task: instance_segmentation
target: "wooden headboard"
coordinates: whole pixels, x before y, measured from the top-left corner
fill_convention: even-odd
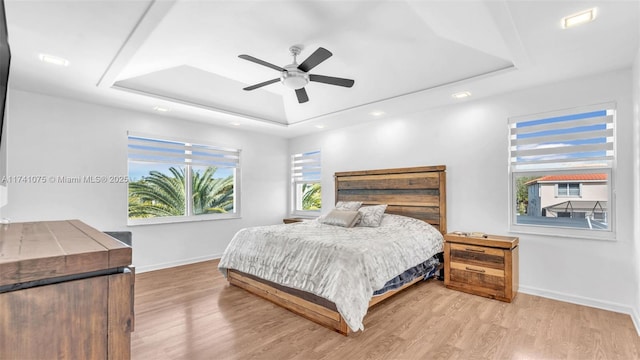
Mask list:
[[[386,213],[402,215],[426,221],[439,230],[442,234],[446,234],[446,165],[434,166],[342,172],[335,173],[335,201],[362,201],[364,205],[388,204]]]

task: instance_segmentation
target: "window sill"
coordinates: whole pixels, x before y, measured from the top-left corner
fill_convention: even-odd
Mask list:
[[[548,237],[552,237],[572,239],[608,241],[617,241],[615,232],[603,230],[601,231],[596,230],[559,228],[560,227],[529,226],[526,226],[511,224],[509,231],[510,233],[519,234],[524,234]]]
[[[159,218],[137,219],[127,221],[127,226],[161,225],[166,224],[186,223],[191,222],[211,221],[220,220],[224,220],[239,219],[241,218],[240,214],[227,214],[223,215],[203,215],[187,217],[165,217]]]

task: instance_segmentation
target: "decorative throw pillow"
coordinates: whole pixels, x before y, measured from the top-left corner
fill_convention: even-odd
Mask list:
[[[382,220],[385,211],[387,207],[386,203],[385,205],[381,205],[369,206],[361,207],[358,211],[362,216],[360,221],[356,226],[367,227],[378,227]]]
[[[362,203],[363,202],[357,201],[338,201],[335,206],[336,211],[337,210],[345,210],[356,211],[361,207]]]
[[[358,211],[340,210],[335,209],[330,212],[323,218],[318,220],[320,222],[324,224],[345,227],[351,227],[355,226],[360,219],[361,215]]]

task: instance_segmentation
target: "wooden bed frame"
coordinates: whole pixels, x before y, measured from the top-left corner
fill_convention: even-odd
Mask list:
[[[419,167],[343,172],[336,172],[335,177],[335,201],[362,201],[364,205],[388,204],[386,213],[402,215],[419,219],[429,223],[439,230],[442,234],[446,234],[446,167],[443,165]],[[300,292],[234,270],[228,269],[228,281],[232,284],[270,301],[317,323],[348,336],[350,329],[331,301],[324,300],[328,305],[314,299],[316,295],[301,296]],[[400,288],[372,298],[369,304],[369,308],[409,287],[423,279],[418,278]]]

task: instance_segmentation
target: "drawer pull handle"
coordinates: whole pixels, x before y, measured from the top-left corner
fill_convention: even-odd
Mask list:
[[[485,273],[485,270],[483,269],[476,269],[468,267],[465,267],[466,270],[471,271],[472,271],[480,273]]]
[[[485,250],[481,249],[465,248],[466,251],[476,252],[481,253],[485,253]]]

